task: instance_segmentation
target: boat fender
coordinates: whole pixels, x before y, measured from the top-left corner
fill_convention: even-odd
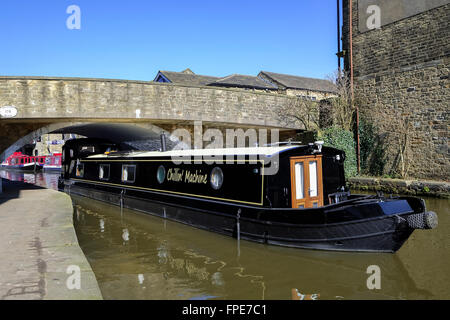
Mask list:
[[[437,228],[438,224],[438,217],[436,213],[432,211],[422,213],[409,215],[406,219],[409,226],[410,227],[414,229],[433,229]]]

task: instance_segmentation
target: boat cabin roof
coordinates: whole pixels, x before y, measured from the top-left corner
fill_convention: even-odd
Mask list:
[[[161,152],[162,151],[134,151],[126,153],[126,157],[168,157],[175,156],[173,157],[190,156],[208,156],[231,155],[263,155],[267,157],[273,156],[273,155],[304,146],[294,145],[290,145],[286,146],[255,147],[245,148],[228,148],[206,149],[195,149],[173,150]],[[124,157],[125,155],[121,152],[115,153],[114,152],[107,154],[100,154],[89,156],[89,159]]]

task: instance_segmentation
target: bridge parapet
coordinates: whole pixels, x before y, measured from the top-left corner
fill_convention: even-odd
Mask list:
[[[279,94],[259,92],[236,89],[178,85],[141,81],[106,79],[40,77],[8,77],[2,76],[0,80],[0,107],[11,106],[17,108],[17,116],[7,120],[28,119],[93,119],[97,118],[106,119],[146,119],[164,122],[179,121],[201,121],[211,123],[223,123],[270,127],[285,127],[278,119],[277,114],[281,107],[287,104],[293,98]]]

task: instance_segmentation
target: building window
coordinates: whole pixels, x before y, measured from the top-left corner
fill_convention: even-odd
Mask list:
[[[110,174],[110,165],[108,164],[100,164],[99,167],[99,179],[102,180],[109,180]]]
[[[131,183],[135,182],[136,168],[136,166],[134,165],[123,165],[122,168],[122,182],[127,182]]]
[[[79,177],[84,177],[84,164],[82,163],[80,163],[76,165],[76,176]]]

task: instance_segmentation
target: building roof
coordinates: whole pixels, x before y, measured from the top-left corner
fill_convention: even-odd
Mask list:
[[[159,71],[154,80],[155,81],[159,81],[159,78],[162,78],[168,81],[161,81],[164,82],[168,82],[178,84],[191,85],[195,85],[204,86],[221,78],[216,77],[200,75],[194,73],[189,69],[187,69],[182,72],[164,71]]]
[[[275,90],[278,88],[276,85],[268,83],[257,77],[245,75],[234,74],[223,78],[221,78],[207,85],[210,86],[214,86],[235,87],[266,90]]]
[[[258,76],[264,75],[275,83],[275,84],[283,86],[290,89],[301,89],[315,91],[327,92],[336,93],[336,87],[331,81],[323,79],[311,78],[282,74],[264,71],[261,71]]]

